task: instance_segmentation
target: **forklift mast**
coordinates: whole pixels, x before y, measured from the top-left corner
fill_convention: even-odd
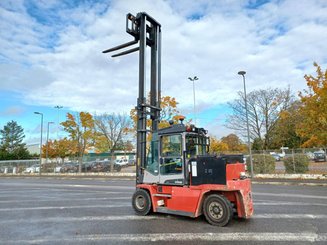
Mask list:
[[[113,55],[110,57],[117,57],[139,51],[139,92],[136,109],[137,111],[137,152],[136,171],[137,175],[136,180],[137,184],[143,183],[144,172],[144,168],[146,160],[146,137],[148,132],[157,132],[160,118],[161,78],[161,25],[153,18],[144,12],[136,14],[136,17],[129,13],[126,17],[126,32],[134,37],[134,40],[103,51],[103,53],[108,53],[129,47],[134,45],[138,45],[131,49]],[[151,49],[150,68],[150,104],[147,103],[146,98],[146,76],[147,72],[146,65],[146,49],[148,45]],[[151,130],[147,130],[146,123],[148,116],[151,118]]]

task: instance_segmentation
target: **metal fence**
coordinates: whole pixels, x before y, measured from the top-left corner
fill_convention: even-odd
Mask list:
[[[253,160],[253,167],[254,173],[268,174],[281,173],[287,173],[291,174],[295,173],[318,174],[327,174],[327,159],[326,155],[327,151],[326,147],[321,148],[309,148],[291,149],[285,148],[278,150],[268,150],[254,151],[252,152]]]
[[[8,174],[11,173],[15,174],[17,173],[21,173],[27,168],[39,164],[39,159],[34,159],[30,160],[12,160],[0,161],[0,173]]]
[[[281,150],[270,150],[254,151],[252,152],[253,160],[253,169],[255,174],[271,174],[296,173],[319,174],[327,174],[327,156],[326,158],[327,148],[315,148],[289,149],[285,148]],[[34,159],[32,160],[16,160],[0,161],[0,174],[39,173],[39,159]],[[42,166],[41,173],[47,173],[78,172],[78,162],[77,158],[70,158],[61,159],[42,159]],[[110,154],[88,154],[83,157],[82,172],[96,171],[91,166],[96,164],[100,167],[97,171],[108,171],[108,167],[103,165],[109,165],[112,161]],[[125,159],[128,161],[127,165],[135,165],[135,154],[121,154],[113,156],[114,161],[121,159]],[[249,164],[249,157],[247,152],[219,152],[216,154],[244,154]],[[250,171],[249,165],[248,163],[248,170]]]
[[[121,171],[121,169],[130,166],[135,165],[135,154],[124,154],[120,153],[116,154],[112,157],[109,153],[103,153],[101,154],[85,154],[82,161],[81,171],[85,173],[86,172],[100,172]],[[63,159],[61,158],[48,159],[42,158],[41,173],[75,173],[79,172],[79,162],[77,157],[73,157],[69,158],[68,157]],[[16,160],[0,161],[0,174],[31,174],[40,172],[40,159],[34,159],[32,160]],[[111,165],[114,165],[112,170]]]

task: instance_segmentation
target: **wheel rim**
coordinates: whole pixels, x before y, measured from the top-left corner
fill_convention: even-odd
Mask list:
[[[217,202],[211,202],[209,206],[209,215],[214,219],[221,219],[223,217],[224,213],[223,208],[221,204]]]
[[[138,195],[135,199],[135,204],[137,208],[137,209],[141,210],[145,208],[146,204],[146,200],[145,199],[142,195]]]

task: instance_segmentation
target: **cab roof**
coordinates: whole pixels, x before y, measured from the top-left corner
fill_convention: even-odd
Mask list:
[[[164,128],[158,130],[158,134],[160,135],[165,134],[173,134],[186,132],[202,134],[204,135],[208,133],[207,132],[204,128],[198,128],[193,125],[175,124],[173,124],[168,127]]]

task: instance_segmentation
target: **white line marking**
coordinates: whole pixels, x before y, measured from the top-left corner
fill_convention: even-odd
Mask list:
[[[312,214],[256,214],[252,217],[255,219],[257,218],[262,219],[270,219],[274,218],[279,219],[327,219],[327,215],[319,214],[318,215]]]
[[[280,194],[274,193],[267,193],[253,192],[253,196],[269,196],[286,197],[296,197],[301,198],[318,199],[327,199],[327,196],[323,196],[307,195],[298,194],[282,193],[278,193]]]
[[[50,222],[82,222],[103,221],[121,221],[144,220],[152,220],[171,219],[175,216],[177,220],[179,216],[161,215],[151,215],[147,216],[129,215],[112,215],[110,216],[94,216],[72,217],[52,217],[36,218],[22,219],[18,219],[0,220],[0,224],[6,224],[27,223]],[[327,219],[327,215],[302,214],[256,214],[250,219]]]
[[[304,203],[288,202],[256,202],[255,201],[254,206],[282,206],[280,205],[287,206],[327,206],[327,204],[315,203]]]
[[[55,223],[62,222],[86,222],[91,221],[89,222],[98,221],[123,221],[130,220],[128,221],[137,220],[155,220],[168,219],[172,216],[166,217],[168,216],[161,216],[151,215],[147,216],[127,215],[122,215],[118,216],[116,215],[114,216],[94,216],[72,217],[57,217],[35,218],[21,220],[21,219],[8,220],[4,220],[0,221],[0,224],[5,224],[28,223],[49,222],[57,222]]]
[[[122,203],[118,205],[87,205],[69,206],[55,206],[37,207],[28,207],[10,208],[1,208],[0,211],[1,212],[23,211],[32,210],[42,210],[65,209],[71,209],[94,208],[107,208],[124,207],[131,206],[131,204],[129,203]]]
[[[39,203],[40,202],[50,202],[52,203],[57,202],[76,201],[82,201],[103,200],[129,200],[132,198],[130,197],[120,197],[102,198],[68,198],[64,199],[64,198],[57,199],[53,199],[53,197],[49,197],[49,199],[45,200],[37,200],[33,199],[29,200],[22,199],[24,200],[14,200],[0,201],[0,203],[22,203],[35,202]]]
[[[31,240],[33,239],[23,240],[2,240],[6,244],[18,244],[23,243],[32,244],[62,242],[69,243],[78,243],[87,241],[91,242],[93,241],[118,242],[145,242],[168,241],[193,241],[197,240],[204,241],[259,241],[282,242],[306,242],[327,241],[327,233],[320,234],[308,232],[301,233],[163,233],[141,234],[106,234],[82,235],[67,237],[47,237]]]
[[[108,188],[109,189],[113,188],[122,189],[131,189],[135,190],[135,186],[131,186],[107,185],[86,185],[68,184],[52,184],[38,183],[32,184],[34,183],[21,183],[23,184],[17,183],[5,183],[1,184],[4,186],[17,187],[21,187],[25,188],[29,186],[35,187],[34,186],[38,187],[42,186],[43,187],[51,187],[49,188],[58,187],[63,187],[82,188],[95,188],[104,189]]]
[[[40,188],[36,189],[16,189],[12,190],[0,191],[0,195],[5,194],[9,194],[28,193],[32,193],[37,192],[35,193],[44,192],[48,192],[55,193],[60,192],[58,193],[64,192],[79,193],[77,192],[88,193],[127,193],[130,191],[121,192],[117,192],[102,190],[87,190],[73,189],[55,188]]]

